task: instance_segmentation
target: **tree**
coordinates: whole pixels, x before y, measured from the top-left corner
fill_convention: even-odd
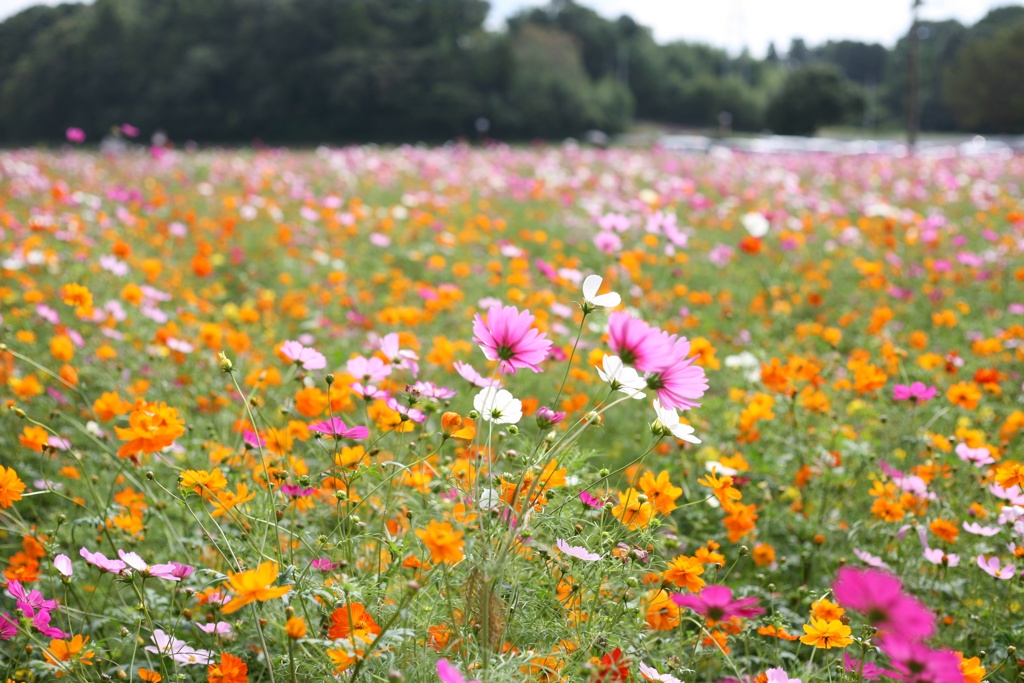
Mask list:
[[[852,82],[847,79],[839,68],[833,65],[817,63],[796,69],[788,74],[782,87],[772,100],[768,110],[768,124],[777,134],[800,135],[813,135],[821,126],[839,123],[851,112],[859,112],[862,105],[862,98]]]
[[[955,61],[946,73],[945,97],[959,124],[964,128],[1001,133],[1024,134],[1024,90],[1020,89],[1021,75],[1024,71],[1024,23],[1019,22],[995,33],[991,38],[976,38],[967,43],[959,52]]]

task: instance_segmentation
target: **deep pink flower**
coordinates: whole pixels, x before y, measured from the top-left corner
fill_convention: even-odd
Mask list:
[[[250,430],[243,430],[243,441],[254,450],[266,445],[266,441],[257,433]]]
[[[0,640],[9,640],[17,634],[17,625],[15,621],[9,613],[4,612],[0,614]]]
[[[39,611],[32,619],[32,624],[39,632],[48,637],[53,638],[65,638],[71,634],[66,634],[59,628],[50,626],[51,616],[51,611]]]
[[[758,599],[754,597],[743,598],[738,600],[733,600],[731,588],[719,585],[708,585],[698,594],[673,594],[672,599],[677,605],[690,608],[706,617],[715,621],[727,620],[732,617],[752,618],[763,614],[765,610],[755,605]]]
[[[914,598],[903,594],[902,581],[886,572],[875,570],[859,570],[852,567],[844,567],[839,570],[832,589],[841,606],[861,612],[873,625],[882,630],[898,632],[905,637],[921,639],[930,637],[934,633],[935,623],[934,615],[922,604]]]
[[[936,387],[930,387],[921,382],[915,382],[909,385],[896,384],[893,389],[893,400],[902,401],[912,400],[915,404],[927,402],[936,396],[937,391]]]
[[[597,509],[604,507],[604,501],[594,496],[585,490],[581,490],[578,497],[584,504],[592,508]]]
[[[668,335],[625,312],[618,311],[609,314],[609,344],[624,365],[630,366],[641,372],[656,372],[664,369],[671,350],[671,341]]]
[[[176,567],[171,564],[164,564],[150,565],[143,560],[137,553],[131,552],[125,552],[119,549],[118,552],[119,556],[126,566],[148,577],[152,577],[172,581],[180,581],[181,577],[176,574]]]
[[[311,561],[311,566],[316,569],[324,572],[331,571],[339,567],[341,563],[335,563],[326,558],[319,558]]]
[[[888,657],[894,670],[891,677],[909,683],[963,683],[964,678],[959,663],[958,657],[951,650],[934,650],[920,642],[892,634],[888,634],[879,639],[877,644]]]
[[[688,357],[690,345],[687,339],[670,337],[671,345],[666,365],[661,369],[648,373],[646,378],[647,387],[656,392],[661,405],[666,408],[685,410],[701,405],[694,400],[703,396],[708,387],[707,379],[703,368],[694,364],[697,357]]]
[[[322,421],[314,424],[309,427],[310,431],[330,436],[340,440],[341,438],[360,439],[367,438],[369,433],[367,427],[363,426],[347,427],[344,421],[337,417],[332,417],[328,420]]]
[[[870,662],[863,662],[850,656],[848,652],[844,652],[844,657],[843,666],[846,671],[855,673],[859,671],[863,680],[872,681],[877,680],[884,676],[891,678],[893,673]]]
[[[488,310],[486,320],[478,314],[474,317],[473,331],[475,340],[488,360],[500,362],[501,371],[513,374],[518,370],[525,368],[541,373],[539,364],[547,358],[552,342],[542,333],[531,326],[536,318],[527,310],[521,311],[511,306],[504,307],[494,306]]]
[[[445,659],[442,659],[437,662],[437,671],[439,678],[442,683],[467,683],[466,680],[459,670]],[[475,680],[468,683],[480,683],[480,681]]]
[[[40,611],[51,611],[57,607],[57,601],[52,599],[48,600],[44,599],[40,591],[34,589],[30,591],[26,591],[21,583],[15,580],[10,580],[7,586],[7,591],[16,601],[16,605],[22,612],[25,616],[30,618],[34,616]]]
[[[323,355],[314,349],[307,347],[296,341],[285,341],[281,348],[281,353],[290,360],[301,367],[306,370],[318,370],[326,367],[326,359]]]
[[[536,413],[536,417],[538,425],[541,429],[546,429],[561,422],[566,417],[566,413],[561,411],[556,411],[546,406],[541,406]]]
[[[86,138],[86,134],[81,128],[73,127],[66,128],[66,139],[70,142],[80,144],[84,142]]]

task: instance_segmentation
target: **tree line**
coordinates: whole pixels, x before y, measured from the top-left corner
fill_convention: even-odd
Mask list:
[[[690,42],[656,43],[650,30],[625,15],[611,20],[572,0],[557,0],[510,17],[506,31],[486,30],[488,3],[482,0],[97,0],[93,3],[30,7],[0,23],[0,144],[26,144],[60,140],[69,126],[83,129],[92,140],[126,121],[146,133],[163,130],[174,140],[283,143],[436,141],[487,136],[503,139],[560,138],[597,130],[616,134],[638,119],[676,126],[806,134],[831,124],[896,128],[906,121],[909,40],[905,37],[892,48],[846,40],[812,47],[797,39],[782,53],[773,46],[763,59]],[[1017,85],[1024,70],[1024,6],[995,9],[973,27],[950,21],[918,23],[920,124],[924,130],[1024,133],[1024,92]]]

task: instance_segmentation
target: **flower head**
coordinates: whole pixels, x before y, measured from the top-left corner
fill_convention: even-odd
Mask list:
[[[556,540],[556,547],[562,552],[576,559],[589,562],[600,560],[601,556],[599,554],[588,551],[585,547],[571,546],[563,539],[560,538]]]
[[[602,380],[608,383],[613,391],[617,390],[635,399],[642,399],[646,395],[642,392],[646,387],[646,381],[632,368],[625,366],[618,356],[605,355],[602,360],[602,366],[597,368],[598,373]]]
[[[517,370],[525,368],[540,373],[539,364],[547,358],[552,342],[546,338],[544,334],[531,326],[535,317],[526,310],[521,312],[513,306],[504,307],[494,306],[488,310],[486,320],[477,314],[474,319],[474,340],[479,346],[488,360],[498,361],[503,372],[514,374]]]
[[[326,367],[326,359],[324,355],[312,348],[304,346],[300,342],[288,340],[284,342],[280,350],[281,354],[297,365],[306,370],[319,370]]]
[[[271,586],[276,580],[279,572],[277,562],[265,562],[259,565],[257,569],[234,573],[229,578],[229,586],[236,596],[222,608],[222,614],[230,614],[255,601],[263,602],[283,596],[291,590],[292,586]]]
[[[25,484],[21,481],[16,472],[13,468],[6,468],[0,464],[0,508],[6,508],[11,506],[14,502],[22,499],[22,493],[25,488]]]
[[[483,420],[497,424],[517,424],[523,416],[521,401],[513,397],[509,391],[488,386],[474,397],[474,407]]]
[[[612,292],[600,295],[597,294],[603,281],[602,277],[593,273],[587,277],[583,283],[582,290],[584,298],[583,310],[586,315],[597,308],[613,308],[617,306],[621,303],[621,298],[619,294]]]
[[[719,585],[711,585],[705,587],[699,595],[674,594],[672,599],[677,605],[690,608],[709,619],[716,621],[723,621],[733,617],[751,618],[764,614],[764,609],[756,606],[757,598],[752,597],[733,600],[731,588]]]
[[[310,425],[309,430],[316,433],[332,436],[337,440],[344,438],[355,439],[363,439],[368,437],[369,433],[367,427],[363,426],[356,426],[349,428],[344,421],[337,417],[331,417],[330,419]]]
[[[623,364],[635,367],[639,372],[657,371],[664,368],[664,359],[670,354],[671,344],[668,335],[625,312],[620,311],[609,314],[609,344]]]

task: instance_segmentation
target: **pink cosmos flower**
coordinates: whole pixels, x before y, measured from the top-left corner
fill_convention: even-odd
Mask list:
[[[14,580],[10,580],[7,586],[7,591],[16,601],[16,605],[23,615],[30,618],[43,611],[49,612],[57,608],[57,601],[53,599],[45,600],[40,591],[34,589],[30,591],[26,592],[22,584],[18,581]]]
[[[959,565],[960,556],[953,554],[946,554],[940,549],[925,548],[923,552],[924,558],[932,564],[940,565],[945,565],[949,567],[955,567]]]
[[[596,553],[589,552],[585,547],[571,546],[564,540],[560,538],[556,540],[556,547],[562,552],[576,559],[589,562],[600,560],[601,556]]]
[[[999,559],[995,556],[985,559],[984,555],[979,554],[976,559],[978,566],[988,574],[996,579],[1005,580],[1011,579],[1016,574],[1016,566],[1008,564],[1001,567]]]
[[[319,370],[326,367],[326,360],[325,356],[314,349],[307,347],[296,341],[285,341],[281,348],[281,353],[290,360],[301,367],[306,370]]]
[[[457,373],[469,382],[474,386],[481,388],[493,387],[498,388],[502,387],[500,379],[489,379],[485,378],[470,365],[459,361],[454,361],[453,366]]]
[[[267,442],[255,432],[248,430],[243,430],[243,442],[255,450],[266,445]]]
[[[879,557],[870,554],[866,552],[855,548],[853,551],[856,556],[869,566],[881,569],[889,569],[889,566]]]
[[[80,554],[88,563],[98,567],[102,570],[113,573],[118,574],[125,569],[126,565],[124,561],[108,559],[104,554],[97,552],[90,552],[86,547],[80,549]]]
[[[328,420],[322,421],[314,424],[309,427],[309,431],[329,436],[333,436],[337,441],[343,438],[356,439],[363,439],[368,437],[369,433],[367,427],[363,426],[347,427],[344,421],[337,417],[332,417]]]
[[[962,683],[964,679],[959,663],[959,659],[951,650],[934,650],[920,642],[891,634],[878,639],[878,645],[889,658],[894,671],[889,673],[889,677],[909,683]]]
[[[983,526],[975,522],[964,522],[962,525],[963,529],[968,532],[973,534],[985,537],[990,537],[998,534],[1000,531],[1000,527],[991,527]]]
[[[767,677],[767,683],[802,683],[802,679],[793,679],[789,677],[785,670],[780,667],[769,669],[765,672]]]
[[[137,553],[131,552],[127,553],[119,549],[118,552],[119,556],[124,563],[128,567],[146,576],[172,581],[181,581],[180,577],[176,575],[176,567],[171,564],[166,564],[148,565]]]
[[[418,381],[407,389],[412,393],[416,394],[424,398],[439,400],[446,400],[455,397],[458,392],[448,387],[441,387],[432,382]]]
[[[662,370],[671,352],[671,341],[668,335],[623,311],[618,311],[610,314],[608,318],[609,345],[624,365],[630,366],[641,372],[654,372]]]
[[[518,370],[525,368],[537,372],[541,372],[539,364],[547,358],[552,342],[542,333],[531,326],[535,318],[528,310],[520,311],[512,306],[502,307],[494,306],[488,310],[486,320],[478,314],[474,317],[473,331],[475,340],[488,360],[499,362],[501,371],[513,374]]]
[[[210,623],[196,623],[197,628],[208,634],[224,635],[229,634],[232,630],[232,626],[230,623],[221,621],[222,622]]]
[[[546,406],[541,406],[536,413],[536,417],[538,425],[541,429],[546,429],[561,422],[566,417],[566,413],[561,411],[556,411]]]
[[[893,398],[897,401],[912,401],[916,404],[926,402],[934,398],[937,392],[937,388],[928,386],[921,382],[915,382],[909,385],[896,384],[893,389]]]
[[[358,356],[349,360],[346,365],[347,372],[355,378],[364,382],[375,383],[382,381],[390,375],[392,371],[392,366],[386,363],[377,356],[372,356],[368,358]]]
[[[73,575],[73,568],[71,560],[67,555],[59,554],[54,558],[53,563],[58,572],[63,576],[69,578]]]
[[[683,683],[679,679],[668,674],[661,674],[656,668],[647,665],[643,662],[639,662],[638,666],[641,674],[645,680],[658,682],[659,683]]]
[[[904,637],[924,639],[931,636],[935,627],[934,615],[916,599],[904,594],[902,583],[899,579],[886,572],[875,570],[860,570],[850,567],[842,567],[833,586],[833,591],[839,603],[843,606],[863,613],[873,625],[882,630],[900,632]]]
[[[12,639],[17,633],[17,624],[16,622],[9,613],[4,612],[0,614],[0,640],[6,641]]]
[[[154,645],[146,646],[145,650],[152,653],[169,655],[177,662],[183,664],[206,664],[212,657],[212,652],[193,648],[184,641],[169,635],[160,629],[156,629],[151,637]]]
[[[419,367],[418,363],[419,357],[414,351],[400,349],[400,342],[398,333],[391,333],[386,335],[381,339],[379,348],[382,352],[391,362],[395,366],[408,369],[414,378],[418,375]]]
[[[891,672],[870,662],[863,662],[850,656],[848,652],[844,652],[844,658],[843,665],[845,670],[849,672],[860,672],[862,679],[868,681],[873,681],[885,676],[892,678]]]
[[[709,386],[703,368],[694,364],[697,357],[687,357],[691,346],[685,337],[680,338],[670,337],[671,344],[669,357],[663,368],[649,373],[646,378],[647,387],[656,392],[663,407],[684,410],[700,406],[695,400],[703,396]]]
[[[31,622],[33,627],[45,636],[52,638],[65,638],[70,636],[57,627],[50,626],[51,618],[51,611],[40,611],[33,617]]]
[[[437,671],[439,678],[442,683],[467,683],[466,680],[459,670],[451,664],[446,659],[442,659],[437,662]],[[468,681],[468,683],[481,683],[478,680]]]
[[[390,392],[379,388],[373,385],[364,385],[358,382],[354,382],[348,386],[365,400],[385,399],[390,396]]]
[[[982,467],[996,462],[991,456],[989,449],[984,447],[976,448],[970,448],[964,443],[959,443],[956,447],[955,451],[957,455],[962,461],[971,463],[978,467]]]
[[[421,411],[415,408],[408,407],[400,403],[393,397],[386,398],[386,404],[391,410],[400,414],[402,421],[410,420],[416,423],[421,423],[425,421],[426,415]]]
[[[743,598],[738,600],[733,600],[731,588],[719,585],[708,585],[698,594],[673,594],[672,599],[677,605],[690,608],[706,617],[715,621],[723,621],[735,616],[745,618],[752,618],[763,614],[765,610],[755,605],[758,599],[754,597]]]
[[[320,571],[332,571],[340,566],[340,563],[331,562],[328,558],[319,558],[311,561],[311,566]]]
[[[586,506],[596,509],[604,508],[604,501],[594,496],[585,490],[581,490],[578,497]]]
[[[77,144],[80,144],[84,142],[86,138],[86,134],[81,128],[73,127],[66,128],[66,139],[70,142]]]

